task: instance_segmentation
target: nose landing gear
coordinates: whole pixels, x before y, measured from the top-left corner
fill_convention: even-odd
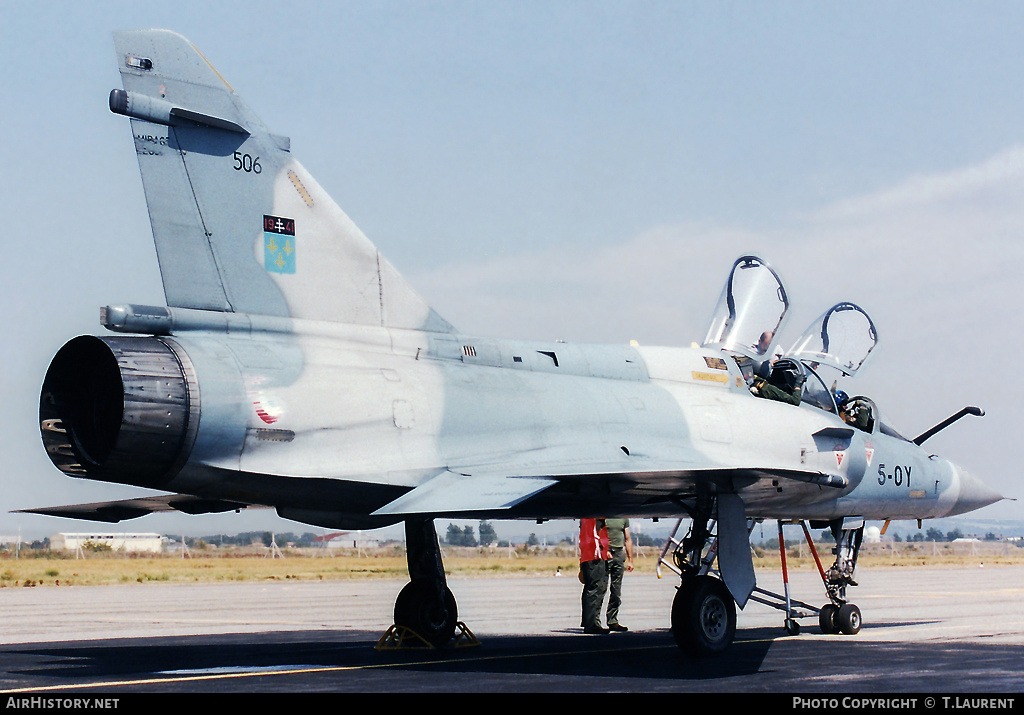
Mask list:
[[[819,624],[823,633],[853,635],[860,631],[862,622],[860,610],[857,606],[847,601],[845,588],[858,585],[853,577],[859,552],[863,537],[864,523],[862,519],[848,525],[841,519],[830,523],[831,530],[837,544],[834,552],[836,559],[833,566],[822,576],[831,602],[822,608],[819,614]]]
[[[792,636],[800,633],[800,625],[796,619],[818,615],[818,622],[822,633],[852,635],[858,633],[863,622],[859,607],[847,601],[846,586],[857,586],[853,576],[863,535],[864,523],[862,519],[848,520],[839,519],[829,523],[836,541],[835,562],[826,572],[823,568],[805,521],[778,522],[780,554],[784,585],[784,596],[757,588],[750,599],[786,612],[785,629]],[[800,524],[830,601],[819,609],[802,602],[791,599],[789,591],[789,582],[783,528],[783,523]]]

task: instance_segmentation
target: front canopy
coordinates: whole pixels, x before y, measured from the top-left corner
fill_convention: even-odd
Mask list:
[[[789,307],[788,299],[780,278],[768,264],[755,256],[743,256],[734,263],[703,342],[703,347],[720,349],[755,359],[762,359],[768,354],[782,325]]]

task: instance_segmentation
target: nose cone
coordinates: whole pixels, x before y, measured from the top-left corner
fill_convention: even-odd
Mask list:
[[[1003,496],[957,465],[953,465],[957,475],[958,487],[958,495],[948,515],[956,515],[972,511],[997,502],[1005,498]]]

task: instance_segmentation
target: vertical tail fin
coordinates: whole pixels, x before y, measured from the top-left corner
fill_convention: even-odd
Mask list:
[[[168,306],[446,332],[453,328],[427,305],[298,162],[291,156],[289,139],[271,134],[206,59],[182,36],[163,30],[115,32],[115,46],[124,88],[110,93],[110,110],[130,118]]]

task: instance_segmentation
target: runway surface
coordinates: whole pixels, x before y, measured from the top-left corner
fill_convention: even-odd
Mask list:
[[[388,580],[70,587],[4,588],[0,593],[0,700],[14,708],[21,692],[60,698],[155,692],[448,692],[629,692],[802,693],[806,694],[883,693],[946,696],[960,694],[994,695],[1024,692],[1024,566],[961,569],[885,568],[858,571],[860,585],[850,593],[863,612],[864,626],[856,636],[821,635],[816,617],[804,619],[800,636],[786,635],[781,612],[753,602],[739,613],[737,640],[725,656],[702,661],[686,657],[675,646],[667,627],[676,578],[632,573],[626,578],[621,619],[630,632],[585,636],[579,627],[580,587],[574,576],[449,579],[459,604],[459,617],[480,641],[478,646],[439,650],[377,650],[374,646],[391,625],[392,602],[405,581]],[[792,597],[820,606],[826,598],[816,571],[791,574]],[[758,586],[783,593],[779,574],[758,572]]]

